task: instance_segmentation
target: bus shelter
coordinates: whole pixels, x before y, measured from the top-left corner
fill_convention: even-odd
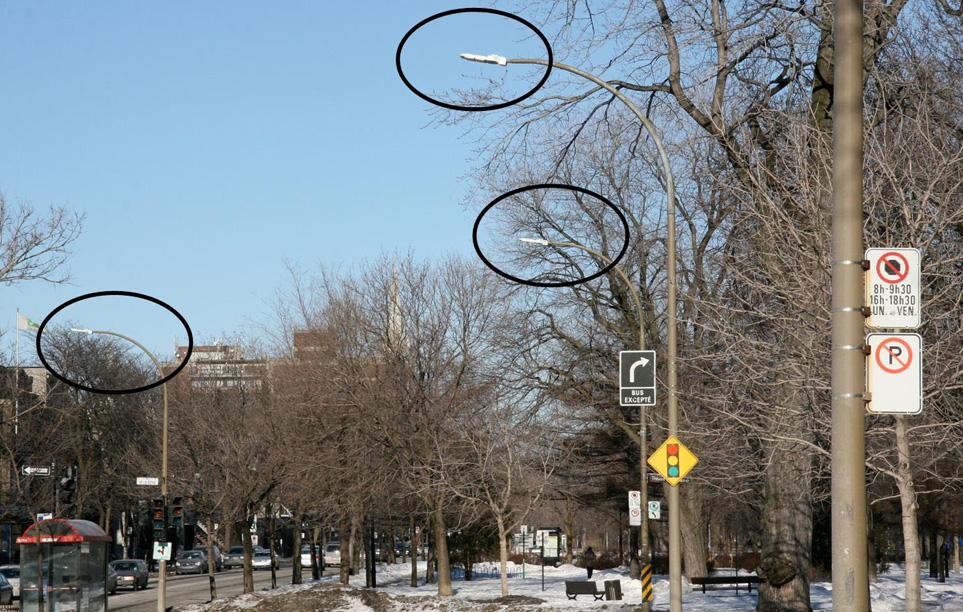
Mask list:
[[[48,519],[30,526],[17,540],[20,550],[20,586],[21,612],[105,612],[107,608],[107,546],[112,540],[97,524],[83,520]]]

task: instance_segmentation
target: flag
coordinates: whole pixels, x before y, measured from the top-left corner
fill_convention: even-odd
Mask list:
[[[18,312],[17,315],[18,318],[17,323],[17,328],[20,330],[37,331],[39,328],[39,324],[28,318]]]

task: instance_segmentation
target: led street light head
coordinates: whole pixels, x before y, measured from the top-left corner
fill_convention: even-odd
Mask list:
[[[71,331],[81,333],[93,334],[93,330],[89,329],[85,329],[71,328]]]
[[[544,239],[520,238],[521,242],[537,244],[544,246],[549,246],[550,242]]]
[[[466,60],[480,62],[482,63],[495,64],[502,66],[507,66],[507,58],[505,57],[493,54],[486,56],[468,53],[463,53],[459,56]]]

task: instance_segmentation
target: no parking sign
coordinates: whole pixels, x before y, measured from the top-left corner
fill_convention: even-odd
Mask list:
[[[870,347],[867,370],[868,383],[867,387],[871,395],[867,408],[870,412],[890,414],[919,414],[922,410],[922,340],[918,334],[874,333],[868,335],[867,342]]]

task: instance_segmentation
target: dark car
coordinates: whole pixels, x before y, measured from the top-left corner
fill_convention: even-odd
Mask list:
[[[213,549],[214,566],[215,572],[221,572],[224,566],[224,558],[219,548],[214,544]],[[199,546],[194,549],[196,551],[201,551],[204,555],[206,559],[207,556],[207,551],[206,546]],[[243,561],[243,554],[242,556],[242,563]],[[243,552],[243,546],[242,548],[242,554]]]
[[[189,551],[185,551],[179,554],[175,562],[175,575],[187,573],[197,573],[202,574],[208,572],[208,565],[206,556],[202,551],[193,550]]]
[[[116,573],[118,577],[117,582],[117,587],[129,587],[134,590],[141,589],[146,589],[149,581],[149,570],[146,562],[138,559],[123,559],[121,560],[112,561],[109,565]]]
[[[4,575],[0,573],[0,604],[10,604],[13,602],[14,588]]]
[[[109,595],[115,595],[117,591],[118,585],[118,575],[114,569],[108,564],[106,578],[106,588]]]

